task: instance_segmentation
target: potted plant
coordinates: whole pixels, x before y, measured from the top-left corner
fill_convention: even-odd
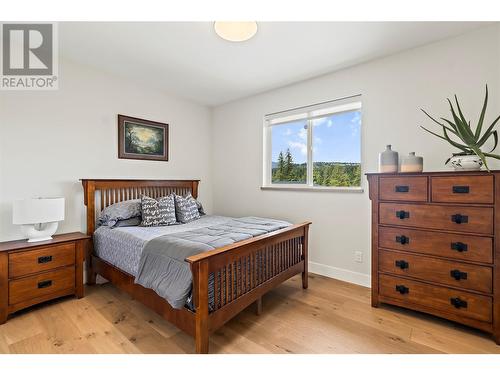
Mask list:
[[[474,130],[470,121],[466,120],[463,114],[456,95],[454,95],[456,106],[456,110],[449,98],[447,100],[450,106],[452,116],[452,120],[441,117],[442,123],[428,114],[425,110],[421,109],[432,121],[441,127],[443,131],[443,135],[438,134],[422,126],[420,127],[430,133],[446,141],[453,146],[462,151],[454,154],[444,164],[451,163],[455,170],[478,170],[484,165],[489,172],[486,158],[489,157],[500,160],[500,155],[492,153],[495,149],[498,143],[498,135],[497,130],[494,130],[495,126],[500,119],[500,115],[483,131],[483,124],[488,101],[488,88],[486,84],[486,92],[483,107],[477,124]],[[489,152],[483,151],[485,144],[492,136],[494,143]]]

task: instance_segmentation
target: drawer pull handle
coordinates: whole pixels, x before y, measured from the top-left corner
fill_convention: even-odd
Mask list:
[[[466,301],[462,300],[461,299],[457,297],[458,298],[450,298],[450,302],[454,307],[458,309],[461,308],[467,308],[468,305]]]
[[[468,245],[464,243],[460,242],[454,242],[452,243],[451,244],[451,249],[460,252],[464,252],[468,250]]]
[[[409,288],[403,285],[396,285],[395,289],[401,294],[405,294],[409,293]]]
[[[38,283],[38,289],[47,288],[45,287],[50,287],[52,284],[52,280],[47,280],[39,282]]]
[[[468,216],[466,215],[456,214],[451,216],[451,220],[457,224],[468,223]]]
[[[408,244],[409,242],[409,237],[402,235],[400,236],[396,236],[396,242],[401,244],[402,245]]]
[[[452,189],[453,193],[460,194],[468,194],[469,192],[469,186],[453,186]]]
[[[409,267],[409,263],[403,260],[396,260],[395,262],[395,266],[400,268],[401,270],[408,269]]]
[[[397,217],[402,220],[406,218],[409,218],[410,216],[410,212],[402,210],[400,211],[396,211],[396,217]]]
[[[454,279],[458,281],[464,279],[462,280],[467,280],[467,273],[465,272],[461,272],[460,270],[456,269],[450,271],[450,276],[454,278]]]
[[[401,193],[405,193],[409,192],[409,186],[401,185],[396,185],[395,188],[395,192]]]
[[[43,256],[38,258],[38,263],[40,264],[47,263],[52,261],[52,256]]]

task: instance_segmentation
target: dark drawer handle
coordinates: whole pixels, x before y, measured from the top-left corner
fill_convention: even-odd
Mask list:
[[[454,279],[458,281],[461,280],[467,280],[467,273],[465,272],[461,272],[460,270],[456,269],[450,271],[450,276],[454,278]]]
[[[395,289],[401,294],[405,294],[409,293],[409,288],[403,285],[396,285]]]
[[[453,186],[452,189],[453,193],[460,194],[468,194],[469,192],[469,186]]]
[[[467,308],[468,305],[466,301],[462,300],[461,299],[457,297],[458,298],[450,298],[450,303],[455,307],[458,309],[461,308]]]
[[[397,217],[402,220],[406,218],[409,218],[410,216],[410,212],[402,210],[400,211],[396,211],[396,217]]]
[[[451,249],[460,252],[464,252],[468,250],[468,245],[464,243],[460,242],[454,242],[452,243],[451,244]]]
[[[396,185],[395,188],[395,192],[404,193],[410,192],[409,191],[409,186],[401,185]]]
[[[395,266],[398,267],[403,270],[409,268],[409,263],[404,260],[396,260],[395,262]]]
[[[45,287],[50,287],[52,284],[52,280],[47,280],[39,282],[38,283],[38,289],[47,288]]]
[[[38,263],[40,264],[47,263],[52,261],[52,256],[43,256],[38,258]]]
[[[451,216],[451,220],[457,224],[468,223],[468,216],[466,215],[456,214]]]
[[[400,236],[396,236],[396,242],[401,244],[404,245],[409,243],[409,237],[402,235]]]

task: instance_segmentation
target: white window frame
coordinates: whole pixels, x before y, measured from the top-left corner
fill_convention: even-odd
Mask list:
[[[361,94],[340,99],[329,101],[313,105],[278,112],[270,114],[264,116],[263,149],[263,185],[260,189],[291,190],[333,191],[363,192],[364,181],[361,178],[361,183],[359,187],[347,187],[315,186],[313,180],[313,120],[335,114],[357,110],[361,110],[361,115],[363,119]],[[305,184],[272,184],[272,139],[271,130],[273,126],[278,126],[300,120],[306,120],[307,126],[307,171]],[[360,137],[361,163],[361,173],[363,176],[363,151],[362,147],[363,127],[363,121],[361,121]]]

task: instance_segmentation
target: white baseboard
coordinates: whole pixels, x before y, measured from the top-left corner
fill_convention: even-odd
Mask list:
[[[371,287],[371,277],[370,275],[339,268],[326,265],[314,262],[309,262],[309,271],[323,276],[329,277],[343,281],[367,287]]]

